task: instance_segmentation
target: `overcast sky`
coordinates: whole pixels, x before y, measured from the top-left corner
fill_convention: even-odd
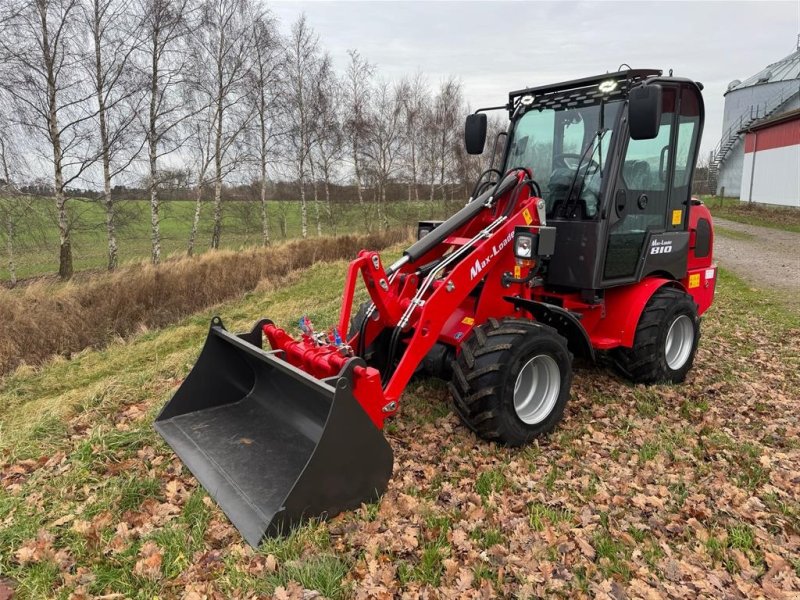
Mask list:
[[[743,79],[795,51],[800,24],[800,0],[781,2],[461,2],[303,2],[275,1],[268,3],[285,30],[304,11],[340,70],[345,66],[347,49],[356,48],[379,68],[380,73],[391,79],[422,69],[434,84],[450,73],[461,79],[467,100],[473,108],[504,103],[510,90],[617,70],[622,62],[634,68],[658,68],[703,82],[707,116],[702,149],[706,152],[715,146],[721,134],[723,94],[730,80]]]

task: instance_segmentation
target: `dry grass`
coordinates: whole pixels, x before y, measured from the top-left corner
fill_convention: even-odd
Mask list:
[[[55,355],[68,356],[89,347],[98,347],[117,337],[125,337],[138,330],[162,327],[190,314],[253,290],[264,279],[283,277],[294,270],[306,267],[320,260],[334,260],[354,257],[361,248],[382,249],[406,238],[406,231],[394,231],[389,233],[358,236],[325,237],[292,242],[269,248],[256,248],[239,252],[227,251],[210,252],[194,258],[175,258],[158,267],[143,263],[126,267],[112,274],[103,274],[84,282],[59,285],[38,282],[18,291],[0,290],[0,375],[22,364],[37,365]]]

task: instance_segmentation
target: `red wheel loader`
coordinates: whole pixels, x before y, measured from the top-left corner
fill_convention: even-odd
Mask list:
[[[512,446],[523,445],[558,426],[569,396],[573,357],[610,362],[631,382],[682,382],[691,368],[700,335],[700,315],[712,304],[717,271],[712,262],[713,230],[709,210],[689,194],[704,117],[701,84],[652,70],[627,70],[511,92],[506,105],[479,110],[466,118],[465,140],[468,153],[481,154],[485,146],[488,110],[507,110],[510,126],[495,139],[491,166],[482,174],[465,206],[444,222],[420,222],[417,240],[390,266],[375,252],[362,250],[348,268],[339,322],[331,332],[316,332],[303,320],[298,338],[265,319],[248,333],[231,335],[215,317],[198,362],[156,420],[157,429],[223,509],[248,542],[256,546],[266,536],[283,534],[305,519],[331,516],[380,497],[392,474],[393,454],[381,431],[386,420],[398,412],[403,392],[411,377],[421,372],[448,380],[456,413],[479,437]],[[353,311],[354,293],[359,279],[364,281],[370,301]]]

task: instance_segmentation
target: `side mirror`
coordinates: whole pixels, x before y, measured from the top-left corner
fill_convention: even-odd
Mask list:
[[[631,138],[635,140],[645,140],[657,137],[660,125],[662,110],[662,87],[655,84],[633,88],[630,92],[628,104],[629,129]]]
[[[483,153],[486,139],[487,129],[487,117],[485,113],[476,113],[467,116],[465,124],[465,145],[467,153],[473,155],[479,155]]]

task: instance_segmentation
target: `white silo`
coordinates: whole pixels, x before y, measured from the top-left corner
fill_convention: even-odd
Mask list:
[[[742,170],[744,151],[744,135],[743,131],[759,119],[774,116],[800,107],[800,45],[792,54],[768,66],[758,73],[742,81],[736,79],[730,83],[725,95],[722,135],[712,154],[710,167],[712,176],[716,175],[716,190],[718,195],[724,186],[726,196],[739,197],[741,192]]]

